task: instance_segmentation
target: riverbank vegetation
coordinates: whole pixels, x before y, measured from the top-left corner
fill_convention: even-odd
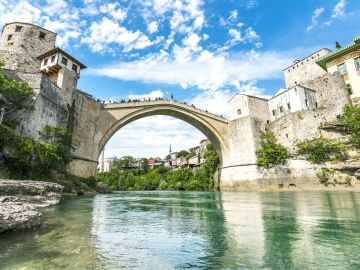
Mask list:
[[[95,190],[96,186],[95,178],[84,179],[67,174],[67,168],[71,160],[70,151],[76,147],[78,143],[78,139],[73,137],[67,126],[57,128],[49,126],[45,126],[39,133],[39,141],[27,136],[20,135],[16,130],[18,124],[17,117],[19,113],[23,113],[32,109],[32,98],[36,95],[31,87],[24,82],[20,82],[7,77],[3,70],[3,62],[0,60],[0,95],[1,107],[5,107],[5,116],[2,123],[0,123],[0,178],[7,179],[50,181],[60,183],[65,187],[64,191],[68,193],[73,192],[83,192]]]
[[[135,159],[127,156],[118,161],[110,172],[99,173],[96,177],[97,181],[102,183],[114,190],[196,190],[201,191],[210,190],[214,190],[215,186],[215,175],[220,162],[220,160],[212,145],[208,145],[204,155],[205,160],[201,166],[196,170],[186,167],[181,167],[173,169],[163,166],[158,166],[151,170],[146,164],[140,162],[138,168],[130,168],[122,167],[123,164],[130,164],[128,160]]]
[[[312,163],[316,164],[320,164],[329,161],[342,161],[346,160],[347,156],[346,152],[347,148],[343,142],[338,140],[327,138],[319,137],[321,138],[317,138],[301,142],[297,145],[299,149],[298,154],[305,155],[306,159]]]
[[[270,168],[276,165],[281,165],[285,164],[289,156],[288,151],[284,146],[278,143],[275,134],[271,132],[263,132],[260,136],[260,148],[256,151],[257,161],[257,166],[260,167]]]

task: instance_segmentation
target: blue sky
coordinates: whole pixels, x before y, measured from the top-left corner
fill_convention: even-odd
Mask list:
[[[275,1],[263,0],[148,0],[116,1],[94,0],[72,1],[54,0],[38,1],[22,0],[18,1],[0,0],[0,24],[15,21],[25,21],[40,25],[58,33],[57,44],[89,67],[82,72],[78,87],[100,99],[118,99],[136,96],[159,96],[168,97],[172,92],[176,99],[188,101],[215,113],[227,115],[227,101],[233,94],[241,92],[255,95],[270,96],[284,85],[282,71],[296,59],[302,58],[323,47],[333,49],[336,40],[345,45],[360,33],[358,19],[360,12],[360,2],[356,0],[307,0],[297,1],[279,0]],[[165,156],[170,143],[178,150],[196,145],[203,135],[181,121],[165,117],[154,117],[139,120],[125,127],[112,138],[107,147],[106,155]]]

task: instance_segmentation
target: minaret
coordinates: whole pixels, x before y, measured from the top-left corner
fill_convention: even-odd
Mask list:
[[[172,152],[171,145],[170,143],[169,154],[171,155]]]
[[[100,172],[104,172],[104,157],[105,147],[102,152],[101,159],[101,161]]]

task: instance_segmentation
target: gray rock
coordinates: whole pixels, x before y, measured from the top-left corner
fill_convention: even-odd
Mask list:
[[[7,231],[16,231],[20,230],[29,229],[41,225],[41,213],[37,212],[34,206],[28,205],[15,204],[11,202],[5,203],[0,203],[0,233]]]
[[[4,180],[0,180],[0,195],[6,196],[15,195],[13,196],[22,195],[29,195],[33,196],[40,195],[45,195],[50,192],[62,194],[63,186],[55,183],[36,181]]]
[[[41,225],[41,214],[35,208],[44,207],[55,205],[60,203],[63,186],[54,183],[35,181],[5,180],[0,180],[0,233],[6,231],[15,231],[27,229]]]

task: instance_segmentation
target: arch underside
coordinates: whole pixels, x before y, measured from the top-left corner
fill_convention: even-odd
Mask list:
[[[176,106],[157,106],[156,108],[152,107],[146,108],[141,108],[135,111],[131,112],[120,118],[116,117],[116,111],[122,109],[109,109],[108,112],[113,115],[117,120],[105,133],[102,139],[100,140],[98,149],[99,149],[98,157],[109,140],[116,132],[126,125],[137,120],[150,116],[159,115],[171,116],[178,119],[182,120],[196,128],[200,131],[211,141],[222,162],[224,156],[227,149],[223,135],[220,130],[219,132],[210,121],[200,114],[188,111]],[[225,120],[221,125],[227,125]]]

